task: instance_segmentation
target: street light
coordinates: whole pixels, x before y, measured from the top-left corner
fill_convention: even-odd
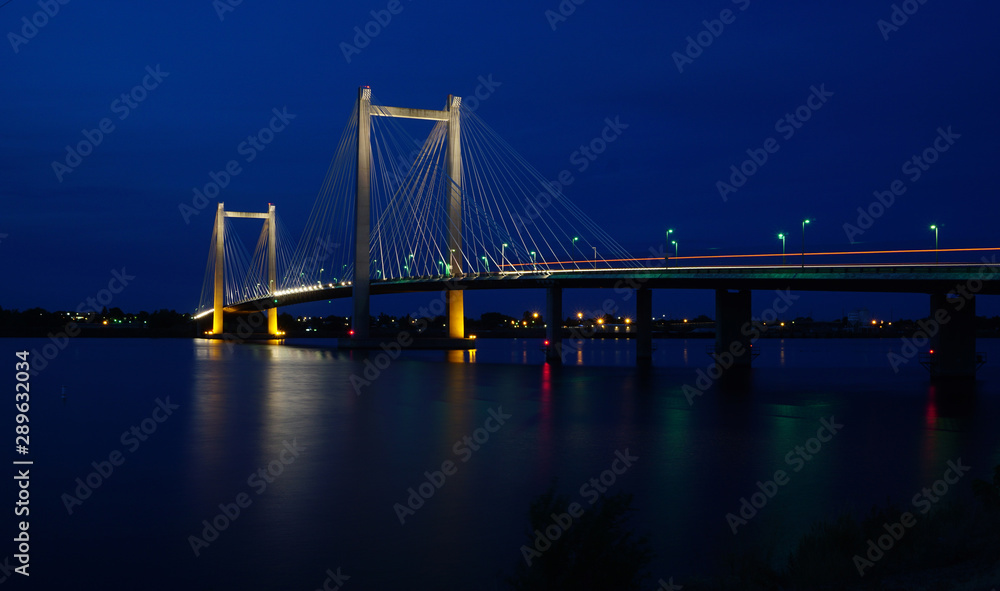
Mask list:
[[[665,267],[669,267],[669,253],[667,252],[664,257]],[[669,236],[674,230],[669,228],[666,232],[666,241],[670,242]]]
[[[593,247],[594,253],[593,261],[594,263],[594,268],[596,271],[597,265],[597,247],[595,246]]]
[[[679,249],[678,242],[676,241],[671,241],[671,242],[675,247],[675,259],[678,259],[679,257],[678,253]]]
[[[532,257],[533,270],[537,270],[537,266],[535,264],[536,251],[531,251],[530,253]]]
[[[802,223],[802,260],[801,265],[804,269],[804,258],[805,254],[804,239],[804,234],[805,226],[810,223],[810,219],[805,219]]]
[[[930,228],[935,231],[935,263],[938,263],[938,255],[939,257],[938,248],[938,227],[935,225],[931,225]]]
[[[486,256],[482,256],[481,258],[484,262],[485,270],[488,274],[489,271],[487,258]]]
[[[777,238],[781,239],[782,243],[782,265],[786,264],[785,252],[786,254],[785,245],[786,237],[784,233],[779,233]]]
[[[502,246],[502,254],[501,259],[503,263],[506,263],[505,254],[505,249],[508,245],[507,243],[503,243]]]
[[[576,249],[576,242],[580,239],[577,237],[573,237],[572,242],[572,244],[574,248],[575,251]],[[579,267],[578,262],[574,261],[575,263],[576,268],[579,269]],[[576,251],[576,254],[579,254],[579,251]]]

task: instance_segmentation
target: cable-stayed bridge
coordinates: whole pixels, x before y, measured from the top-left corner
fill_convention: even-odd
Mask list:
[[[908,265],[876,264],[805,265],[805,252],[800,266],[772,263],[736,266],[677,267],[663,252],[629,253],[586,214],[569,201],[478,116],[461,107],[461,98],[449,95],[443,110],[380,106],[367,86],[361,88],[301,237],[296,242],[283,229],[273,204],[264,212],[233,212],[219,204],[196,319],[212,317],[212,335],[224,333],[223,314],[267,309],[269,334],[278,335],[277,308],[291,304],[348,297],[353,298],[352,335],[360,343],[369,337],[370,295],[445,290],[449,337],[464,339],[464,293],[475,289],[546,288],[550,360],[559,358],[562,289],[604,287],[636,289],[638,358],[651,355],[650,331],[653,288],[716,289],[716,354],[730,351],[735,343],[749,347],[750,289],[906,292],[931,294],[932,313],[959,299],[965,302],[936,333],[938,356],[930,364],[933,373],[964,375],[975,372],[974,295],[1000,293],[999,271],[985,264]],[[253,252],[246,249],[229,219],[256,218],[265,220]],[[432,121],[428,135],[421,141],[414,140],[404,119]],[[950,347],[939,342],[942,334],[962,344]],[[963,295],[960,287],[968,284],[976,289]],[[749,365],[749,353],[738,361]],[[810,261],[824,253],[810,253]]]

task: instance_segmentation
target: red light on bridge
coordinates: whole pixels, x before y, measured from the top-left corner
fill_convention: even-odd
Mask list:
[[[550,345],[550,342],[547,340],[544,341],[544,346],[546,346],[546,347]]]
[[[933,355],[934,354],[934,350],[932,348],[929,352],[929,354]]]
[[[350,330],[349,331],[349,336],[353,336],[354,334],[354,330],[352,329]]]

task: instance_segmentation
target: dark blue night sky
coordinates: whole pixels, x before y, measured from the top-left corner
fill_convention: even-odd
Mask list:
[[[361,85],[369,85],[383,104],[440,109],[447,95],[480,96],[477,112],[548,179],[570,169],[576,180],[563,192],[633,253],[661,244],[666,227],[675,228],[684,255],[780,251],[779,231],[789,232],[788,252],[798,252],[800,220],[814,218],[807,232],[808,250],[933,248],[933,222],[941,226],[941,248],[995,246],[1000,80],[999,4],[971,1],[793,3],[744,0],[705,2],[528,2],[524,3],[388,2],[335,3],[210,0],[141,3],[68,1],[49,17],[35,1],[15,0],[0,8],[2,94],[0,254],[5,277],[0,302],[4,308],[70,309],[108,284],[112,270],[125,270],[136,277],[113,303],[127,311],[167,308],[190,311],[197,305],[212,227],[214,204],[186,223],[178,208],[240,152],[238,146],[284,109],[295,117],[221,192],[228,209],[263,211],[272,201],[294,235],[302,229]],[[802,311],[825,319],[865,305],[881,316],[920,316],[928,311],[927,297],[854,294],[804,295]],[[545,301],[541,292],[470,295],[466,303],[469,316],[493,309],[515,314]],[[654,311],[671,315],[713,314],[710,292],[657,293]],[[572,155],[616,117],[629,127],[584,170]],[[844,228],[898,179],[906,189],[862,235]],[[770,137],[768,158],[734,193],[719,189],[752,153],[761,158]],[[99,145],[68,172],[66,146],[75,146],[108,119]],[[385,19],[387,7],[397,11],[358,52],[344,49],[376,14]],[[413,296],[373,300],[372,312],[407,313]],[[568,292],[565,309],[598,306],[598,294]],[[934,145],[940,131],[933,164],[905,163]],[[315,308],[324,313],[349,313],[345,302]],[[983,299],[979,314],[998,314],[998,305]],[[808,120],[781,121],[798,113]]]

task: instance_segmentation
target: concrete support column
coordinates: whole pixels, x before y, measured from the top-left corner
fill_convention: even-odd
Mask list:
[[[635,323],[636,329],[636,355],[638,363],[647,363],[651,362],[652,356],[652,337],[651,333],[652,317],[652,289],[646,287],[636,288],[636,308],[637,310]]]
[[[974,378],[977,367],[975,321],[975,296],[955,298],[948,298],[946,294],[932,294],[930,298],[931,308],[931,318],[924,330],[930,337],[930,350],[934,351],[929,356],[929,367],[932,378]],[[930,334],[936,326],[938,332]]]
[[[451,276],[463,275],[462,226],[462,168],[460,118],[461,97],[449,95],[447,101],[448,125],[446,159],[447,174],[451,181],[448,193],[447,209],[448,253]]]
[[[277,277],[276,260],[276,216],[275,205],[269,204],[268,216],[267,220],[268,228],[268,265],[269,293],[273,294],[277,290],[276,275]],[[268,333],[273,336],[277,335],[278,331],[278,308],[276,306],[268,309]]]
[[[562,313],[562,287],[550,287],[546,289],[546,307],[545,311],[546,333],[546,340],[550,343],[546,351],[546,358],[549,363],[560,363],[562,350],[562,332],[561,327],[563,318]]]
[[[716,326],[715,351],[717,359],[720,363],[732,356],[732,365],[736,367],[750,368],[752,357],[750,349],[750,338],[742,333],[742,327],[748,324],[751,320],[751,293],[748,289],[733,292],[723,289],[716,289]]]
[[[448,323],[448,331],[449,337],[460,339],[465,338],[464,321],[464,291],[457,289],[449,289],[447,293]]]
[[[460,117],[461,98],[448,95],[446,109],[448,116],[448,126],[446,159],[447,175],[452,180],[448,192],[446,211],[448,238],[447,267],[452,277],[463,275],[462,226],[462,171]],[[464,293],[460,290],[449,290],[448,295],[449,323],[449,337],[454,338],[465,338],[464,323]]]
[[[224,204],[220,202],[217,209],[216,224],[216,253],[214,281],[213,308],[213,334],[218,335],[223,333],[224,281],[224,239],[225,221]]]
[[[371,111],[371,89],[366,87],[360,87],[357,106],[358,127],[357,148],[357,167],[355,209],[355,258],[353,286],[353,309],[352,326],[354,337],[359,339],[368,338],[370,310],[369,305],[370,281],[370,196],[371,154],[370,133]]]

